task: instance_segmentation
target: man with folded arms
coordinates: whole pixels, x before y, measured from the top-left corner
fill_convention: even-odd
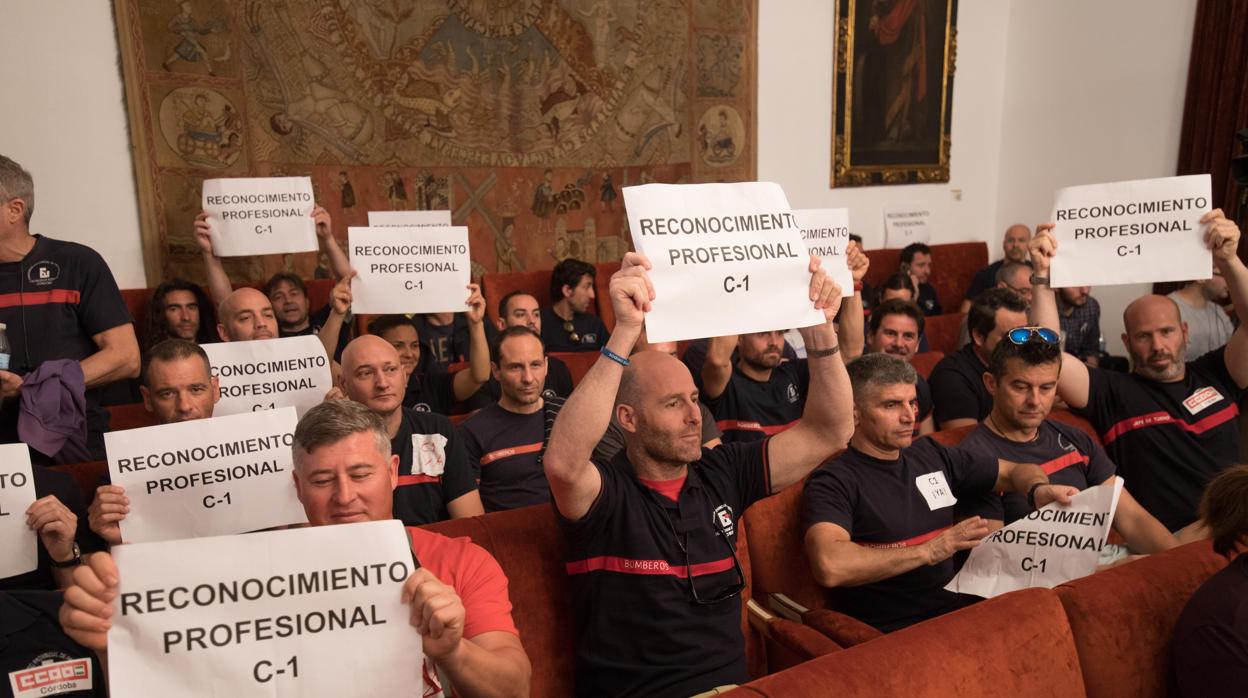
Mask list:
[[[840,304],[840,290],[811,257],[809,298],[777,299],[782,302],[811,303],[825,314],[825,324],[802,329],[810,367],[811,393],[800,422],[770,439],[703,449],[697,389],[688,370],[674,356],[647,350],[625,359],[641,334],[643,321],[654,297],[645,256],[629,252],[609,287],[617,323],[599,358],[569,398],[554,426],[544,464],[567,547],[568,567],[578,634],[577,695],[687,696],[746,681],[741,592],[746,584],[736,551],[738,520],[750,504],[797,481],[843,446],[850,432],[851,396],[832,320]],[[613,410],[625,432],[625,449],[609,463],[590,462],[591,454],[607,427]]]
[[[1062,362],[1058,334],[1051,329],[1026,327],[1013,329],[993,352],[983,381],[994,399],[993,412],[959,444],[960,448],[984,456],[1003,456],[1014,461],[1039,464],[1053,483],[1068,485],[1082,490],[1105,483],[1115,476],[1115,465],[1096,441],[1077,427],[1047,419],[1053,405]],[[1136,553],[1153,553],[1174,547],[1179,542],[1124,489],[1121,493],[1113,521],[1114,528],[1121,534],[1130,550]],[[1035,509],[1018,493],[1000,494],[993,492],[979,502],[957,509],[986,518],[990,531],[1025,517]]]
[[[402,599],[411,605],[411,625],[421,633],[425,658],[449,679],[456,697],[528,696],[531,668],[512,619],[506,578],[491,554],[463,538],[452,539],[422,529],[408,527],[412,550],[421,566],[403,584]],[[294,432],[294,485],[311,526],[393,519],[393,492],[398,482],[398,457],[390,453],[388,432],[381,418],[364,406],[346,401],[329,401],[307,411]],[[74,585],[67,589],[60,615],[61,625],[73,640],[103,655],[118,593],[118,571],[109,554],[99,553],[74,572]],[[426,662],[424,695],[442,695],[436,674]]]
[[[405,377],[398,353],[393,346],[379,336],[367,335],[350,341],[343,353],[338,389],[330,393],[331,397],[344,397],[367,407],[383,419],[391,444],[391,451],[399,460],[397,487],[394,492],[394,517],[412,527],[449,519],[484,514],[474,476],[463,447],[463,442],[446,416],[430,412],[421,412],[402,406]]]
[[[975,546],[989,532],[986,522],[977,516],[956,523],[953,507],[959,499],[980,497],[1001,490],[1025,493],[1029,502],[1041,507],[1056,500],[1066,504],[1078,489],[1051,484],[1041,468],[983,456],[941,445],[928,437],[913,441],[916,404],[915,368],[897,357],[873,352],[855,360],[847,367],[853,390],[855,430],[847,451],[816,470],[806,481],[802,504],[805,545],[815,579],[829,590],[830,606],[888,633],[966,605],[971,599],[943,589],[956,572],[952,555]]]
[[[1172,532],[1195,521],[1197,506],[1205,486],[1219,471],[1239,461],[1238,405],[1248,384],[1248,326],[1241,325],[1224,347],[1187,362],[1187,333],[1174,300],[1151,294],[1135,300],[1125,309],[1123,342],[1131,356],[1132,373],[1120,373],[1088,366],[1065,352],[1056,394],[1066,403],[1090,421],[1100,433],[1107,452],[1141,504]],[[1237,255],[1241,230],[1218,209],[1201,218],[1203,238],[1226,281],[1235,307],[1248,308],[1248,270]],[[1030,251],[1036,268],[1031,323],[1056,328],[1059,311],[1047,276],[1058,244],[1051,232],[1053,224],[1040,225]]]
[[[206,352],[195,343],[180,339],[167,339],[154,346],[144,355],[140,375],[140,389],[146,410],[152,413],[160,425],[213,417],[213,409],[220,398],[218,379],[212,376],[210,362]],[[129,500],[122,486],[106,484],[99,486],[88,509],[89,528],[110,545],[122,544],[119,524],[129,512]]]

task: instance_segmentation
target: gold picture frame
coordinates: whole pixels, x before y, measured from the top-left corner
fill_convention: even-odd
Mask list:
[[[834,122],[831,187],[949,182],[950,170],[952,91],[956,60],[956,22],[957,0],[837,0],[836,61],[834,76]]]

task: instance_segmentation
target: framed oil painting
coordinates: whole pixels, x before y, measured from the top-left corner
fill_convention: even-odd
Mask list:
[[[956,54],[956,0],[838,0],[834,86],[834,123],[832,187],[947,182],[949,175],[952,93]]]

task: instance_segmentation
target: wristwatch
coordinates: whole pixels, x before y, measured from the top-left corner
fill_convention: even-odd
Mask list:
[[[1036,508],[1035,496],[1038,489],[1041,487],[1047,486],[1051,484],[1050,482],[1037,482],[1030,487],[1026,495],[1027,504],[1032,509]]]
[[[82,563],[82,560],[80,548],[76,541],[72,544],[72,555],[68,560],[62,561],[51,560],[50,563],[53,568],[58,569],[66,569],[78,566]]]

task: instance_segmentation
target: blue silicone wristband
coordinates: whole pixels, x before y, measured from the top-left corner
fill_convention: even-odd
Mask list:
[[[602,355],[619,364],[626,367],[630,365],[630,360],[616,353],[604,346],[601,350]]]

